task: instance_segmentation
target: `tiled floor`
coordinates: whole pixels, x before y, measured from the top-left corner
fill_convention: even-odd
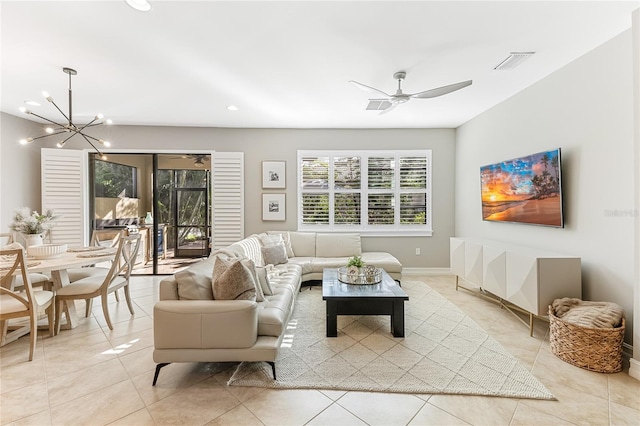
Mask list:
[[[173,424],[188,425],[438,425],[546,425],[574,424],[611,425],[640,425],[640,383],[623,373],[609,375],[590,372],[565,363],[550,353],[547,333],[548,325],[541,321],[536,321],[535,338],[529,337],[527,329],[510,314],[491,303],[455,289],[452,276],[436,277],[409,277],[405,279],[424,281],[458,305],[526,366],[556,395],[558,401],[548,401],[466,396],[393,394],[304,390],[269,390],[258,388],[227,387],[225,383],[233,370],[233,364],[173,364],[163,369],[157,387],[151,386],[154,368],[153,359],[152,308],[158,296],[157,286],[161,277],[136,277],[132,279],[132,291],[135,301],[136,317],[130,317],[124,301],[109,305],[116,328],[111,332],[106,326],[99,303],[94,303],[92,317],[82,320],[78,327],[51,338],[41,332],[34,361],[28,363],[28,338],[22,338],[0,349],[0,423],[20,425],[100,425],[104,424],[135,425]],[[82,301],[77,310],[84,312]]]

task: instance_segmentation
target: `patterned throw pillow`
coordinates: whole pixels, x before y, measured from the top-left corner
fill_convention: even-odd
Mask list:
[[[246,259],[227,259],[220,257],[216,257],[214,262],[212,286],[214,299],[219,300],[251,300],[256,301],[256,284],[254,280],[254,275],[252,271],[255,267],[253,261]]]

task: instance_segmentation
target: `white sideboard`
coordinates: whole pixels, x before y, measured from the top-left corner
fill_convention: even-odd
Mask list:
[[[451,273],[456,275],[456,289],[460,278],[464,279],[497,297],[501,303],[506,302],[526,311],[531,315],[544,316],[548,315],[548,307],[555,299],[565,297],[582,298],[581,271],[581,258],[494,241],[457,237],[451,237],[450,242],[450,263]],[[530,315],[530,327],[532,332],[533,319]]]

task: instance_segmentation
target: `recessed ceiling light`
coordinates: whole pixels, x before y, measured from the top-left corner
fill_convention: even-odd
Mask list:
[[[139,11],[146,12],[151,10],[151,4],[146,0],[125,0],[126,3],[131,7]]]
[[[27,100],[29,101],[24,101],[25,104],[32,106],[41,106],[41,104],[37,102],[32,100]]]
[[[227,110],[232,111],[237,111],[238,109],[238,107],[234,105],[228,105],[226,108]]]

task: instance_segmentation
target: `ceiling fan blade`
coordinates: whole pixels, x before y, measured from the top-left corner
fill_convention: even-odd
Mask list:
[[[352,81],[348,81],[351,83],[362,90],[378,95],[382,95],[385,97],[389,98],[391,96],[390,95],[382,91],[366,85],[359,83],[355,81],[351,80]]]
[[[397,107],[401,103],[392,103],[389,107],[381,111],[379,115],[385,114],[391,111]]]
[[[388,108],[393,104],[387,99],[369,99],[369,102],[366,108],[366,110],[376,110],[380,111]]]
[[[409,95],[412,98],[432,98],[440,96],[459,90],[472,84],[472,79],[467,81],[461,82],[429,90]]]

